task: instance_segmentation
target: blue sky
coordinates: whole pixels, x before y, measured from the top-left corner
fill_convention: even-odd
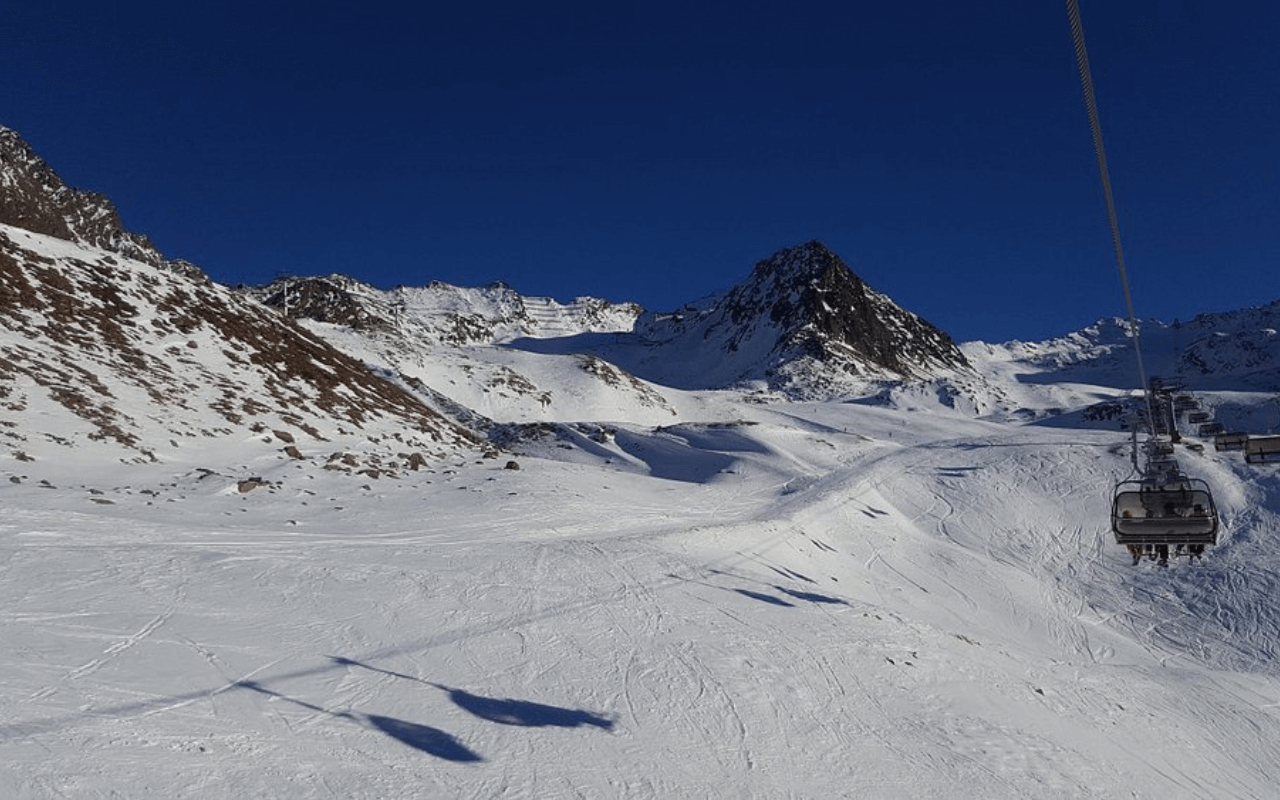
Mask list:
[[[1040,339],[1124,313],[1063,2],[773,3],[369,3],[356,5],[105,3],[26,4],[4,12],[0,122],[22,134],[69,184],[111,196],[129,229],[149,234],[167,255],[192,260],[221,282],[266,282],[277,274],[346,273],[383,287],[441,280],[471,286],[502,280],[528,295],[596,296],[665,311],[740,282],[757,261],[784,247],[819,238],[869,283],[961,340]],[[1081,2],[1138,314],[1168,320],[1280,299],[1280,11],[1266,2]]]

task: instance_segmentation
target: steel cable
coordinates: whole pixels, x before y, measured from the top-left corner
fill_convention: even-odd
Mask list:
[[[1076,59],[1084,100],[1090,123],[1096,159],[1105,199],[1106,211],[1111,232],[1114,252],[1120,276],[1130,332],[1133,342],[1139,380],[1147,406],[1148,422],[1154,432],[1155,412],[1151,399],[1141,347],[1139,330],[1134,309],[1123,250],[1117,211],[1110,179],[1093,82],[1085,42],[1084,32],[1077,0],[1066,1]]]

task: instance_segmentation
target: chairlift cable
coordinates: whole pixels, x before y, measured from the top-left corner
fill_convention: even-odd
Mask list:
[[[1090,123],[1096,159],[1104,195],[1107,215],[1112,237],[1113,247],[1121,281],[1131,337],[1133,341],[1139,379],[1147,406],[1148,414],[1148,423],[1154,431],[1155,420],[1141,348],[1139,330],[1134,309],[1123,250],[1117,211],[1110,179],[1093,82],[1091,74],[1079,8],[1077,0],[1066,0],[1076,59],[1084,100]]]

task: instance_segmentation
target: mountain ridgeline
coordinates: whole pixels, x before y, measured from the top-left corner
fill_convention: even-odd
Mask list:
[[[20,457],[81,441],[124,448],[151,460],[200,439],[313,443],[309,454],[292,447],[292,457],[321,457],[317,450],[365,449],[358,462],[376,471],[466,454],[494,454],[516,424],[597,425],[602,419],[657,426],[675,417],[685,391],[727,390],[761,401],[900,398],[986,414],[1027,402],[1025,384],[1106,383],[1126,363],[1127,335],[1110,321],[1045,344],[957,345],[946,333],[867,285],[837,256],[816,240],[784,249],[759,262],[741,284],[668,313],[583,296],[567,303],[523,295],[501,283],[471,289],[442,283],[383,290],[342,275],[279,278],[267,285],[233,288],[213,283],[193,264],[167,259],[146,236],[128,232],[108,198],[68,187],[17,133],[0,126],[0,453]],[[1222,388],[1275,389],[1280,384],[1279,305],[1169,325],[1148,322],[1147,340],[1161,343],[1154,361],[1170,374]],[[1038,376],[1027,382],[1010,364]],[[954,402],[959,395],[981,398],[965,405]]]
[[[745,281],[729,291],[686,306],[673,313],[646,313],[634,303],[615,304],[592,298],[579,298],[565,305],[546,298],[526,298],[500,282],[477,290],[442,284],[383,291],[341,275],[284,279],[248,290],[262,301],[292,316],[387,336],[396,330],[417,341],[457,345],[486,344],[560,355],[587,354],[606,360],[651,383],[687,390],[757,387],[796,398],[859,392],[871,382],[933,379],[973,369],[947,333],[907,311],[857,277],[840,258],[816,241],[783,250],[758,263]]]
[[[0,448],[22,461],[52,446],[125,448],[136,458],[156,460],[175,450],[208,448],[213,442],[264,438],[280,445],[304,439],[318,447],[341,439],[397,437],[371,454],[379,470],[458,452],[490,450],[474,433],[450,422],[405,388],[376,375],[364,364],[283,315],[265,312],[256,300],[213,282],[190,264],[166,260],[146,238],[123,231],[113,205],[102,196],[71,189],[11,131],[0,131],[0,324]],[[365,466],[354,456],[342,464]]]
[[[199,272],[187,262],[166,260],[148,237],[126,231],[114,204],[103,195],[68,187],[51,167],[13,130],[0,126],[0,223],[110,252],[144,263]]]

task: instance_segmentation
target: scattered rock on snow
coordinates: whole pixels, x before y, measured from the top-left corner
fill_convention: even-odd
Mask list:
[[[242,480],[238,483],[238,489],[241,494],[247,494],[265,485],[265,481],[258,477],[253,477],[248,479]]]

